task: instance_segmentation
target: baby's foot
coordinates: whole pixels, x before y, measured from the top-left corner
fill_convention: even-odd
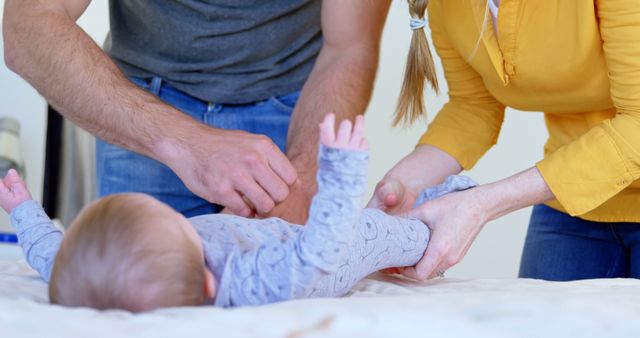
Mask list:
[[[350,120],[343,120],[340,125],[337,134],[335,131],[335,113],[328,113],[320,125],[320,141],[324,146],[341,149],[364,151],[368,150],[368,143],[364,134],[364,118],[361,114],[357,116],[353,128]]]

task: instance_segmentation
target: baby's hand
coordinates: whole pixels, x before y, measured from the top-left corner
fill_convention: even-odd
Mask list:
[[[325,116],[323,121],[320,125],[320,140],[322,144],[328,147],[351,150],[362,151],[368,150],[368,144],[364,134],[364,118],[361,114],[356,117],[355,124],[352,130],[352,124],[350,120],[343,120],[340,125],[338,132],[335,132],[335,113],[330,113]]]
[[[9,213],[17,206],[26,201],[32,199],[31,195],[27,189],[25,182],[20,178],[18,174],[14,169],[10,169],[4,179],[0,179],[0,207]]]

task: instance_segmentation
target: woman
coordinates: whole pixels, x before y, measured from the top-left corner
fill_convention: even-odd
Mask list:
[[[526,206],[534,205],[521,261],[520,276],[553,280],[571,280],[589,278],[640,277],[640,0],[550,1],[491,0],[434,0],[427,6],[433,41],[442,62],[448,84],[450,100],[437,115],[413,152],[392,168],[378,185],[370,205],[392,212],[408,212],[419,189],[441,182],[446,176],[471,168],[497,140],[506,106],[533,111],[544,111],[549,137],[542,160],[530,168],[505,179],[444,197],[410,212],[433,228],[432,239],[423,259],[415,267],[402,269],[406,276],[423,280],[440,274],[460,260],[486,222]],[[424,112],[422,99],[425,76],[438,89],[422,25],[428,1],[410,0],[413,39],[396,121],[412,121]]]

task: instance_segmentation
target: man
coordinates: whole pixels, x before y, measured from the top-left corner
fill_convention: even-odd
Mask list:
[[[304,223],[310,199],[315,190],[317,126],[325,112],[336,112],[338,119],[351,118],[365,110],[370,96],[377,66],[380,36],[390,1],[299,0],[249,1],[154,1],[110,0],[111,30],[103,51],[74,23],[89,5],[90,0],[6,0],[3,30],[6,65],[28,81],[64,116],[101,139],[97,145],[99,191],[101,195],[125,191],[140,191],[150,193],[188,216],[217,211],[216,203],[239,215],[279,216],[293,222]],[[277,123],[267,125],[275,113]],[[276,144],[286,147],[286,157]],[[290,120],[287,112],[295,105]],[[249,132],[269,134],[270,138]]]

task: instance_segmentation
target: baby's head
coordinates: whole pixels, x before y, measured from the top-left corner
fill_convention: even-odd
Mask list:
[[[137,312],[163,307],[201,305],[213,298],[215,293],[213,277],[205,265],[201,242],[196,232],[187,219],[170,207],[148,195],[129,193],[104,197],[86,207],[75,220],[66,234],[56,258],[51,277],[49,288],[50,299],[52,303],[68,306],[85,306],[100,309],[122,309]]]

